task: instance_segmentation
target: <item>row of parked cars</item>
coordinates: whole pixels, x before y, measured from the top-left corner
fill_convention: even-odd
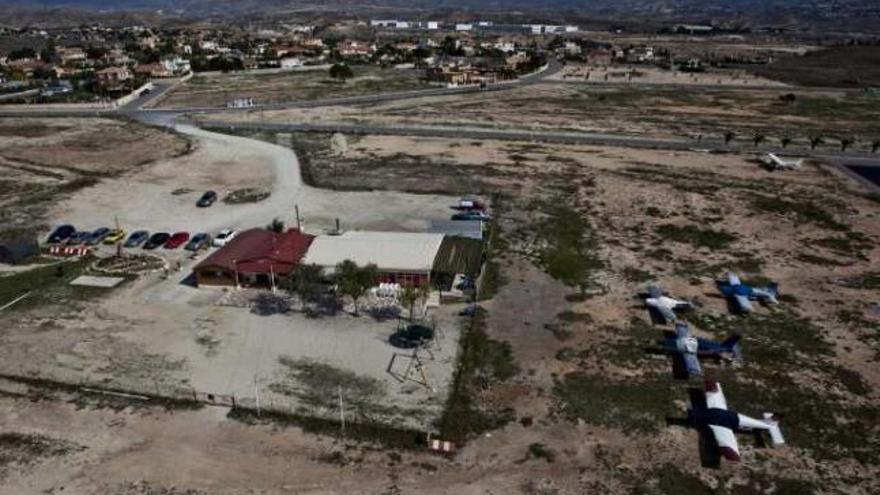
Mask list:
[[[174,233],[162,232],[151,233],[145,230],[138,230],[131,233],[126,237],[126,232],[121,229],[112,229],[104,227],[91,231],[77,231],[73,225],[66,224],[58,227],[47,237],[47,244],[77,246],[82,245],[89,246],[101,244],[112,245],[121,243],[123,247],[130,248],[141,247],[148,250],[156,249],[160,247],[167,249],[176,249],[183,245],[185,250],[196,251],[212,246],[223,246],[235,237],[238,232],[233,229],[226,229],[221,231],[215,236],[205,233],[197,233],[192,236],[187,232],[178,232]]]

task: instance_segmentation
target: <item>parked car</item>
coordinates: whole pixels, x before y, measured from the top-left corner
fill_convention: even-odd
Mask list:
[[[179,247],[185,243],[189,240],[190,236],[188,232],[177,232],[171,235],[164,245],[164,249],[175,249]]]
[[[87,231],[79,231],[74,233],[67,239],[66,244],[72,246],[80,245],[86,242],[91,236],[93,232]]]
[[[150,236],[148,231],[144,230],[139,230],[130,234],[128,238],[124,243],[124,247],[129,248],[133,248],[139,246],[145,242]]]
[[[104,238],[103,243],[108,245],[112,245],[117,243],[121,241],[125,238],[126,232],[121,229],[112,229],[108,235]]]
[[[112,230],[106,227],[101,227],[92,232],[91,234],[84,242],[85,245],[95,245],[101,243],[110,233]]]
[[[65,224],[58,227],[49,235],[47,239],[47,243],[53,244],[57,244],[62,242],[66,240],[71,236],[77,232],[74,226],[69,224]]]
[[[475,210],[456,213],[451,216],[452,220],[476,220],[487,221],[491,219],[491,217],[485,213],[481,211]]]
[[[237,235],[237,231],[233,229],[226,229],[219,232],[214,238],[212,244],[218,247],[226,245],[230,241]]]
[[[143,244],[143,249],[151,250],[163,245],[168,241],[171,236],[168,232],[159,232],[154,234]]]
[[[485,205],[481,202],[477,200],[468,199],[460,199],[456,209],[467,211],[476,210],[480,211],[485,210]]]
[[[205,233],[196,233],[190,240],[186,245],[184,249],[192,251],[197,251],[206,248],[210,245],[211,241],[209,234]]]
[[[200,198],[197,202],[197,207],[208,207],[212,205],[216,201],[218,196],[215,191],[206,191]]]

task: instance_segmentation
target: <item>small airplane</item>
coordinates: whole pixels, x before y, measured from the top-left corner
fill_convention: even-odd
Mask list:
[[[664,295],[662,289],[657,286],[649,286],[648,293],[645,303],[652,312],[654,317],[662,323],[676,320],[677,318],[675,311],[681,311],[690,310],[695,307],[692,302],[680,300]]]
[[[705,403],[701,400],[692,400],[692,408],[688,410],[688,422],[699,429],[704,433],[711,431],[720,454],[727,459],[735,462],[741,460],[735,432],[767,432],[774,447],[784,445],[785,441],[779,426],[772,413],[764,413],[761,419],[752,418],[729,409],[721,387],[717,381],[707,380],[705,384],[704,395]]]
[[[753,287],[742,283],[738,276],[732,272],[728,272],[726,276],[727,280],[722,279],[717,282],[719,290],[735,305],[739,312],[747,313],[752,311],[753,307],[751,301],[755,300],[770,304],[778,304],[778,283],[771,283],[764,287]]]
[[[676,323],[676,330],[674,335],[669,335],[657,341],[660,351],[666,354],[670,354],[685,366],[677,368],[686,370],[688,376],[701,376],[702,372],[700,358],[710,358],[718,360],[724,359],[737,360],[741,359],[740,336],[734,335],[721,342],[695,337],[691,335],[689,327],[686,323]]]
[[[785,160],[773,153],[768,153],[767,158],[769,159],[765,162],[774,170],[795,170],[800,168],[804,159],[794,160]]]

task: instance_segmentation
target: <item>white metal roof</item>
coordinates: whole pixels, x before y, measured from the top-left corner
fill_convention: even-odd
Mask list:
[[[416,233],[365,231],[349,231],[337,236],[327,235],[318,236],[314,239],[302,261],[307,264],[315,264],[329,269],[348,258],[361,266],[371,263],[376,264],[381,271],[430,271],[445,235],[437,233]]]

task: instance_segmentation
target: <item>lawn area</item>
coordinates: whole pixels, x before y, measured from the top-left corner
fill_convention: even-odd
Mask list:
[[[69,282],[80,275],[85,273],[92,259],[86,258],[40,266],[32,269],[0,277],[0,307],[25,294],[30,293],[24,299],[5,311],[16,311],[44,305],[53,305],[89,299],[106,293],[107,289],[78,286],[71,286]]]
[[[371,66],[353,66],[354,77],[343,82],[331,79],[327,68],[302,71],[248,71],[197,75],[172,91],[158,102],[157,106],[164,108],[197,107],[224,107],[227,101],[237,98],[253,98],[255,104],[259,105],[301,100],[305,100],[407,90],[428,87],[427,83],[421,80],[422,72],[414,70],[401,70]]]

